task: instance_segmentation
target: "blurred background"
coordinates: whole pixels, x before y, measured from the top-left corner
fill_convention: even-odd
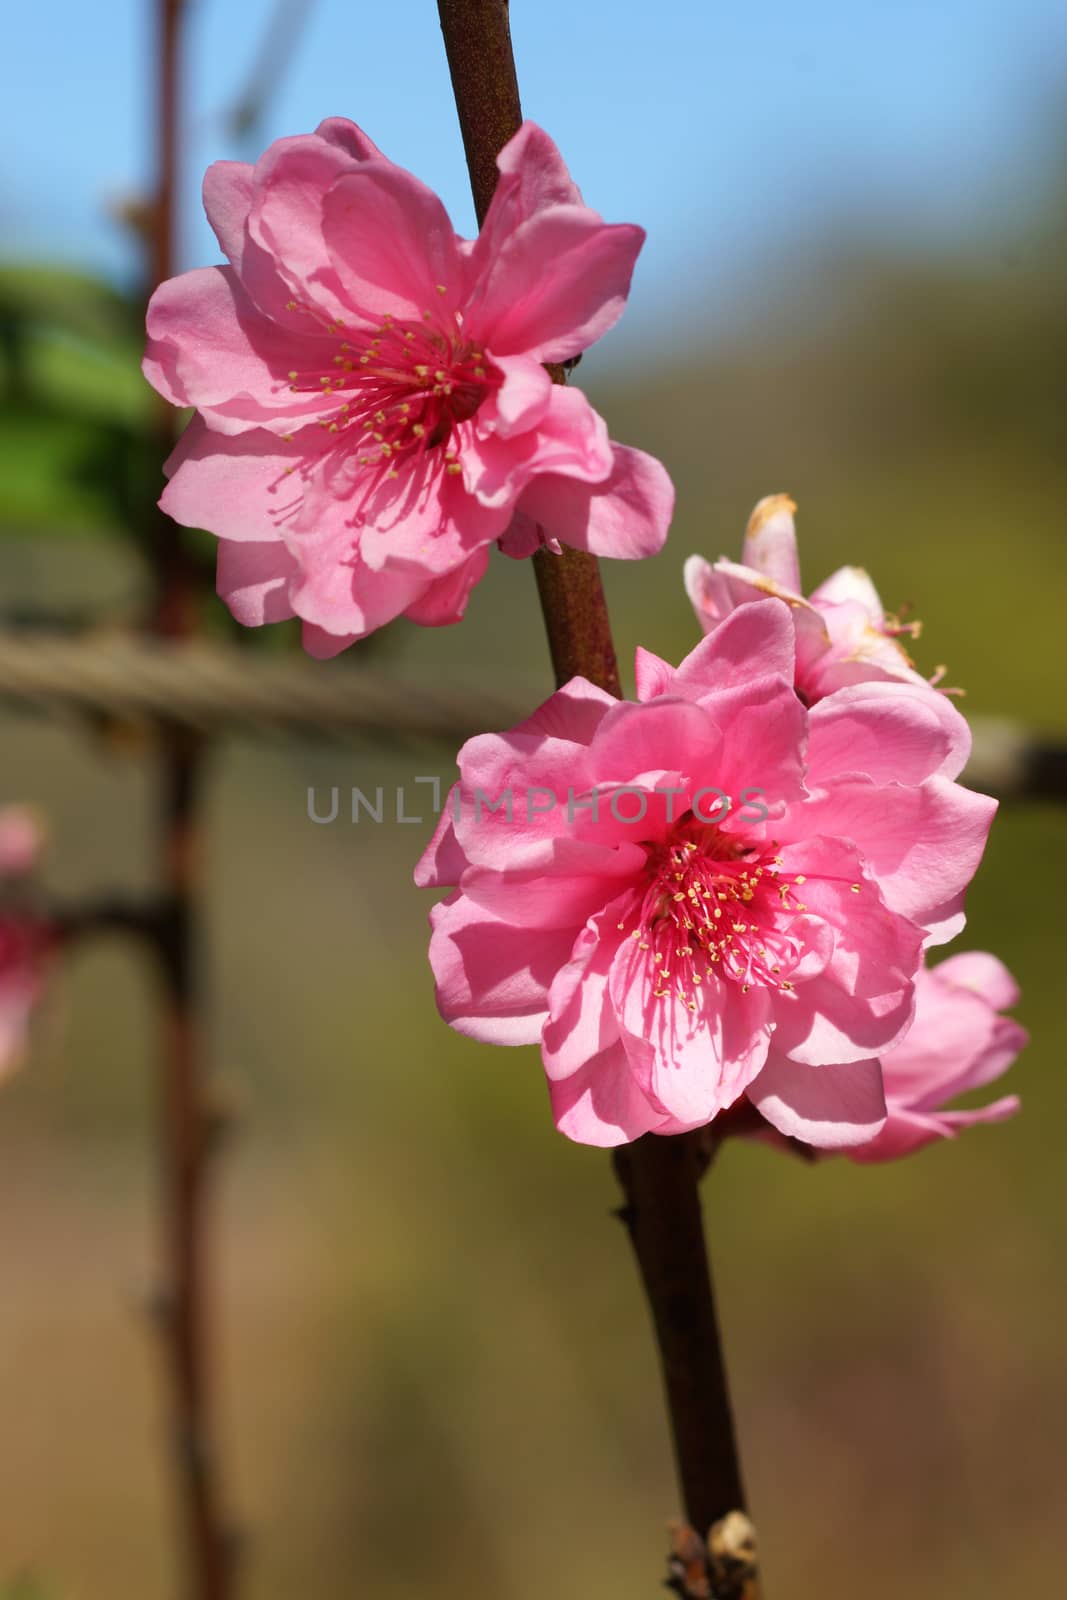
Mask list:
[[[552,131],[592,206],[649,229],[628,317],[575,374],[620,438],[663,457],[680,491],[670,548],[653,562],[605,572],[623,664],[638,642],[676,660],[697,640],[680,573],[686,554],[737,555],[748,510],[770,491],[796,497],[807,587],[844,562],[866,565],[890,608],[911,604],[925,623],[918,664],[967,689],[964,708],[1063,736],[1067,367],[1067,15],[1054,0],[816,0],[811,6],[513,0],[513,31],[526,112]],[[425,955],[427,899],[408,884],[429,828],[309,823],[308,785],[373,788],[452,768],[449,749],[233,737],[212,751],[205,794],[210,1058],[242,1122],[220,1172],[214,1254],[225,1489],[245,1535],[242,1594],[253,1600],[652,1594],[676,1497],[652,1344],[605,1157],[554,1134],[536,1051],[480,1048],[438,1022]],[[1055,1593],[1064,1568],[1064,1198],[1058,1135],[1067,1107],[1061,930],[1067,847],[1061,810],[1023,802],[1002,808],[958,948],[993,948],[1019,977],[1032,1044],[1007,1083],[1024,1097],[1020,1117],[888,1168],[796,1164],[764,1149],[728,1147],[706,1185],[705,1202],[752,1501],[761,1527],[768,1594],[833,1600]],[[144,1313],[158,1272],[153,996],[144,957],[118,940],[82,943],[58,971],[23,1068],[0,1086],[0,1595],[5,1600],[148,1600],[175,1592],[173,1523],[158,1352]],[[90,8],[60,0],[6,18],[0,303],[0,614],[4,626],[124,628],[146,604],[148,573],[130,528],[157,487],[140,359],[141,250],[129,220],[153,185],[154,7],[137,0]],[[323,0],[281,6],[195,0],[186,24],[179,251],[184,266],[218,259],[197,200],[202,167],[344,113],[443,194],[461,231],[474,231],[463,157],[432,0],[368,7]],[[3,712],[0,800],[34,804],[48,823],[46,884],[63,901],[153,883],[153,750],[143,735]],[[461,628],[425,633],[402,622],[319,671],[515,675],[546,695],[551,682],[530,570],[498,558]],[[233,640],[220,604],[207,602],[204,627]],[[295,646],[278,628],[245,659]]]

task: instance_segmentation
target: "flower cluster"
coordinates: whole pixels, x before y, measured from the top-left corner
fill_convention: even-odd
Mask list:
[[[838,574],[816,602],[800,599],[791,503],[779,498],[756,509],[745,550],[752,565],[708,568],[707,638],[676,668],[642,650],[636,655],[637,703],[621,703],[577,678],[510,733],[472,738],[459,753],[460,779],[416,874],[418,883],[453,890],[432,912],[431,956],[440,1011],[459,1031],[496,1043],[540,1043],[557,1127],[578,1141],[605,1145],[702,1126],[745,1099],[775,1136],[872,1160],[903,1153],[966,1122],[1007,1115],[1014,1100],[975,1113],[939,1111],[944,1100],[1000,1073],[1026,1040],[1021,1028],[996,1013],[1014,999],[1010,978],[991,956],[960,956],[927,970],[924,953],[961,930],[964,892],[979,863],[996,804],[956,782],[970,750],[969,728],[949,699],[920,678],[875,621],[883,615],[872,587],[860,574]],[[568,795],[567,805],[517,818],[486,813],[479,797],[507,785]],[[640,796],[640,828],[591,798],[612,788]],[[826,600],[849,584],[878,643],[861,641],[856,599]],[[732,798],[726,814],[710,821],[700,796],[709,791]],[[765,798],[758,821],[739,800],[756,778]]]
[[[459,621],[495,541],[516,558],[556,541],[601,555],[637,559],[661,547],[672,514],[673,488],[664,468],[647,454],[611,443],[605,424],[578,389],[553,384],[543,364],[569,362],[608,331],[622,313],[644,232],[631,225],[607,225],[583,200],[553,142],[535,124],[525,124],[499,156],[500,181],[477,241],[458,237],[439,199],[408,172],[388,160],[355,124],[332,117],[312,134],[277,140],[255,165],[219,161],[205,175],[204,205],[229,265],[190,271],[159,286],[150,303],[144,374],[165,399],[198,412],[167,465],[170,481],[160,505],[176,520],[219,535],[218,590],[239,622],[254,625],[299,616],[307,651],[329,657],[401,614],[428,626]]]
[[[750,518],[741,563],[690,558],[684,580],[705,638],[678,667],[638,650],[634,704],[575,677],[514,730],[472,738],[459,753],[459,778],[415,875],[419,884],[450,891],[433,910],[430,955],[441,1013],[457,1030],[497,1044],[540,1043],[556,1125],[574,1139],[604,1145],[731,1120],[760,1134],[876,1161],[1015,1109],[1014,1098],[968,1113],[942,1109],[947,1099],[999,1076],[1026,1038],[1001,1012],[1016,999],[1012,979],[992,955],[960,955],[928,968],[926,952],[960,932],[965,891],[981,859],[995,803],[958,783],[969,749],[969,729],[947,694],[918,673],[900,642],[919,630],[887,615],[867,574],[849,566],[803,596],[790,499],[764,499]],[[581,392],[551,380],[621,316],[643,232],[607,223],[585,205],[552,141],[526,123],[500,154],[498,188],[476,241],[457,236],[439,200],[349,122],[328,118],[313,134],[276,141],[255,165],[219,162],[206,174],[204,204],[229,265],[187,273],[158,287],[149,309],[145,373],[161,395],[197,413],[170,461],[162,506],[178,521],[219,535],[218,589],[238,620],[251,625],[299,616],[306,650],[327,657],[400,615],[431,626],[458,621],[496,543],[513,558],[565,545],[594,554],[639,559],[661,548],[673,509],[673,486],[658,461],[613,442]],[[512,796],[542,797],[515,813]]]

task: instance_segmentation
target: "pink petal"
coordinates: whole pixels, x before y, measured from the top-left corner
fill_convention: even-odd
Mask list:
[[[360,162],[378,159],[386,159],[378,147],[360,127],[349,119],[335,116],[323,119],[316,128],[314,136],[335,147],[354,161]]]
[[[432,908],[430,958],[436,981],[437,1004],[443,1018],[461,1033],[492,1044],[524,1044],[537,1042],[547,1015],[547,994],[555,973],[568,959],[575,934],[509,925],[489,916],[463,894],[457,893]]]
[[[683,568],[683,578],[684,586],[698,620],[705,632],[719,619],[714,597],[713,567],[705,558],[694,555],[686,559]]]
[[[940,1119],[951,1133],[956,1130],[988,1123],[997,1123],[1007,1119],[1018,1112],[1021,1106],[1021,1101],[1017,1095],[1009,1095],[987,1105],[967,1110],[945,1111],[940,1114]]]
[[[756,505],[746,528],[742,558],[742,564],[798,595],[801,586],[799,562],[793,514],[797,508],[789,496],[780,494],[764,498]]]
[[[810,597],[810,603],[817,608],[853,603],[859,606],[871,624],[879,628],[885,623],[884,609],[873,583],[864,569],[857,567],[842,567],[815,589]]]
[[[452,813],[455,785],[445,800],[432,837],[414,870],[414,881],[417,887],[443,888],[456,886],[469,861],[456,840]]]
[[[0,877],[21,877],[32,871],[38,860],[44,843],[44,829],[36,813],[27,807],[11,805],[0,808]]]
[[[851,994],[831,974],[823,974],[799,986],[789,1006],[777,1007],[778,1028],[775,1037],[776,1048],[801,1065],[819,1069],[832,1063],[851,1064],[890,1048],[906,1030],[912,1017],[912,992],[910,986],[870,999]]]
[[[544,366],[528,357],[519,355],[494,358],[493,364],[503,376],[503,384],[488,397],[479,410],[478,417],[479,429],[505,439],[528,431],[540,423],[551,402],[552,381]]]
[[[162,283],[154,292],[147,313],[148,340],[142,368],[147,379],[171,404],[192,405],[208,415],[216,431],[236,434],[254,427],[272,427],[281,432],[322,411],[321,395],[292,391],[288,374],[309,364],[306,344],[265,317],[248,297],[231,267],[198,269]]]
[[[846,1150],[849,1159],[862,1164],[873,1164],[910,1155],[930,1144],[952,1135],[943,1117],[897,1108],[890,1108],[885,1126],[873,1140],[860,1143]]]
[[[821,1148],[848,1148],[875,1137],[885,1125],[887,1115],[881,1072],[877,1059],[862,1059],[851,1063],[807,1067],[789,1059],[776,1049],[771,1051],[763,1069],[748,1087],[747,1096],[771,1125],[784,1135]]]
[[[171,518],[185,526],[205,528],[225,539],[263,543],[283,538],[302,504],[302,479],[293,469],[303,466],[308,449],[318,443],[313,434],[310,443],[304,433],[289,442],[261,429],[233,436],[216,433],[194,416],[164,467],[170,478],[159,505]]]
[[[745,687],[755,678],[776,677],[792,685],[794,676],[795,636],[789,609],[777,599],[760,599],[733,612],[681,662],[675,676],[674,692],[697,700],[722,690]]]
[[[217,554],[217,591],[237,621],[246,626],[257,626],[290,618],[295,614],[288,597],[289,584],[297,577],[298,567],[283,542],[275,541],[261,544],[220,539]]]
[[[573,678],[544,702],[534,713],[516,726],[514,732],[545,735],[588,747],[607,713],[618,703],[615,697],[579,676]]]
[[[995,1020],[992,1036],[988,1046],[976,1062],[972,1064],[960,1091],[976,1089],[996,1080],[1014,1063],[1018,1056],[1029,1043],[1029,1035],[1026,1029],[1013,1019],[999,1017]]]
[[[463,746],[457,759],[463,779],[456,823],[458,835],[471,860],[490,868],[515,868],[551,858],[554,838],[571,835],[567,803],[572,786],[577,794],[589,787],[584,745],[577,741],[568,721],[574,681],[550,700],[534,718],[507,733],[476,735]],[[583,732],[603,716],[602,708],[593,700]],[[561,728],[558,736],[551,731],[554,720]]]
[[[783,829],[783,838],[825,834],[851,839],[860,849],[890,908],[923,927],[930,943],[940,943],[960,929],[965,891],[979,865],[997,802],[936,776],[918,787],[891,784],[883,785],[852,779],[836,780],[821,793],[793,811]]]
[[[361,636],[357,634],[334,634],[314,624],[304,621],[301,630],[301,644],[306,653],[314,659],[325,660],[332,659],[357,640]]]
[[[291,544],[300,569],[290,588],[290,597],[296,614],[330,634],[360,639],[405,612],[425,592],[427,573],[405,564],[377,571],[367,566],[358,553],[355,535],[339,521],[324,529],[312,548],[307,541]]]
[[[519,225],[537,212],[551,206],[582,204],[580,192],[573,181],[558,149],[546,132],[532,122],[524,122],[496,159],[500,177],[474,247],[472,263],[476,275],[480,275],[493,260],[507,238]]]
[[[807,714],[789,682],[778,677],[752,678],[748,684],[703,694],[699,703],[725,732],[715,771],[704,775],[729,795],[735,807],[743,807],[745,795],[765,805],[770,821],[761,825],[756,832],[774,832],[787,807],[803,800],[807,792],[804,782]],[[675,677],[675,693],[679,692],[679,674]]]
[[[950,1112],[922,1112],[890,1105],[887,1125],[874,1141],[846,1151],[851,1160],[865,1164],[897,1159],[910,1155],[938,1140],[955,1137],[957,1130],[984,1123],[1001,1122],[1018,1111],[1020,1103],[1016,1096],[1007,1096],[987,1106],[970,1111]]]
[[[940,962],[933,970],[939,982],[976,992],[996,1011],[1009,1009],[1017,1005],[1020,997],[1019,986],[1005,965],[997,957],[987,952],[969,951],[956,954]]]
[[[247,226],[254,198],[254,168],[248,164],[235,161],[216,161],[205,172],[202,192],[205,211],[223,252],[231,263],[246,293],[265,315],[286,327],[292,321],[287,308],[291,294],[271,255],[252,239]]]
[[[649,1132],[674,1131],[669,1118],[651,1103],[635,1083],[624,1048],[617,1042],[572,1075],[561,1080],[549,1079],[549,1085],[553,1118],[559,1131],[576,1142],[609,1149],[634,1140]]]
[[[323,536],[323,527],[341,522],[352,530],[358,522],[360,555],[368,567],[380,570],[403,562],[421,570],[425,580],[449,575],[497,538],[507,525],[508,508],[486,507],[470,497],[459,478],[445,474],[432,458],[424,458],[423,466],[413,465],[396,485],[386,480],[367,501],[357,499],[358,517],[345,486],[352,484],[351,494],[359,495],[360,467],[349,462],[334,481],[325,475],[310,487],[302,522],[314,539]]]
[[[340,129],[341,119],[330,119],[319,127],[328,131],[274,140],[255,165],[253,177],[254,197],[247,225],[252,239],[270,255],[295,299],[315,313],[299,308],[289,313],[293,330],[316,329],[324,322],[354,317],[340,280],[330,260],[323,234],[323,209],[326,196],[336,180],[359,169],[366,160],[385,160],[352,123],[347,134]]]
[[[433,580],[418,598],[406,607],[404,614],[408,620],[423,626],[441,626],[457,623],[463,618],[472,590],[485,574],[490,553],[485,546],[449,574]]]
[[[624,896],[592,916],[578,936],[568,961],[557,971],[550,989],[548,1003],[549,1017],[542,1034],[542,1059],[550,1080],[569,1077],[619,1041],[619,1031],[610,997],[608,981],[615,950],[621,938],[616,929]]]
[[[635,654],[635,681],[638,700],[645,701],[653,699],[671,690],[676,670],[669,663],[653,653],[638,645]]]
[[[642,870],[646,855],[639,845],[619,845],[615,850],[563,837],[553,841],[553,854],[533,867],[502,871],[472,865],[465,870],[461,883],[464,895],[499,919],[529,928],[570,928],[572,943],[587,920],[619,894]],[[457,828],[457,835],[468,855],[472,854],[466,836]]]
[[[253,189],[251,164],[237,161],[216,161],[207,168],[203,181],[202,195],[205,212],[222,250],[240,276],[240,263],[247,239],[246,224],[251,209]]]
[[[479,430],[477,415],[474,430],[462,439],[459,450],[466,488],[486,507],[507,508],[509,517],[519,495],[538,474],[557,473],[601,484],[612,472],[614,459],[605,424],[580,390],[552,385],[545,411],[536,429],[511,438]]]
[[[711,769],[722,747],[722,734],[702,706],[666,695],[642,704],[620,702],[606,714],[590,747],[588,769],[591,781],[604,787],[645,781],[651,788],[661,775],[672,773],[681,760],[695,773]]]
[[[626,938],[616,953],[610,976],[610,993],[632,1064],[640,1074],[648,1073],[647,1091],[680,1127],[700,1127],[733,1102],[764,1064],[771,1036],[770,998],[766,990],[754,988],[745,996],[738,987],[711,976],[694,992],[690,1001],[673,992],[664,995],[654,951],[641,949],[639,942]]]
[[[776,1008],[776,1050],[806,1065],[817,1066],[854,1062],[888,1049],[910,1024],[914,1009],[914,981],[922,960],[922,931],[902,916],[889,914],[877,886],[864,876],[862,864],[854,849],[841,840],[815,838],[798,845],[781,846],[783,881],[802,879],[798,889],[809,916],[823,921],[834,933],[834,948],[829,963],[816,975],[798,982],[794,994],[783,993]]]
[[[821,700],[811,711],[809,753],[811,782],[821,784],[833,778],[857,775],[886,782],[917,784],[937,773],[952,779],[960,773],[969,755],[971,742],[968,724],[945,697],[932,690],[885,682],[869,682],[841,689]]]
[[[335,182],[323,202],[322,231],[332,266],[349,302],[369,319],[377,320],[388,313],[404,321],[421,322],[428,312],[436,325],[450,324],[463,283],[463,269],[452,224],[439,198],[411,174],[385,160],[369,161]]]
[[[537,522],[547,537],[555,537],[568,546],[615,559],[640,559],[658,552],[666,538],[674,507],[674,488],[664,466],[652,457],[620,445],[612,445],[612,470],[605,480],[593,485],[553,473],[536,477],[523,492],[519,508]]]
[[[523,512],[516,510],[513,514],[507,528],[498,541],[498,546],[502,554],[513,560],[522,560],[527,559],[542,549],[551,548],[538,524]],[[554,553],[559,553],[558,541]]]
[[[577,205],[554,205],[537,212],[512,232],[486,267],[469,308],[467,324],[472,336],[487,344],[496,355],[527,354],[545,362],[562,362],[585,350],[612,327],[624,311],[635,261],[645,237],[643,229],[628,225],[606,226],[596,213]]]

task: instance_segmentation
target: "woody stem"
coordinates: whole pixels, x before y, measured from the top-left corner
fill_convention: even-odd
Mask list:
[[[626,1199],[621,1213],[629,1232],[652,1317],[663,1375],[678,1473],[688,1520],[702,1532],[745,1504],[699,1197],[700,1156],[695,1134],[670,1137],[646,1136],[616,1153],[615,1168]],[[439,14],[479,222],[483,221],[497,181],[496,155],[521,125],[522,115],[510,34],[508,0],[438,0]],[[533,560],[557,685],[579,674],[616,696],[621,692],[611,628],[596,557],[567,549],[560,557],[543,550]],[[745,1600],[755,1600],[756,1588],[750,1580]],[[563,371],[550,368],[554,381],[564,381]]]

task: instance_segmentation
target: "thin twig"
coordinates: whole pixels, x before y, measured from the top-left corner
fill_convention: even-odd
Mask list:
[[[242,141],[251,141],[259,129],[271,100],[276,94],[285,70],[292,60],[296,39],[309,17],[314,0],[275,0],[275,5],[266,27],[246,84],[225,116],[225,121],[230,132]]]
[[[165,1243],[168,1281],[161,1296],[162,1326],[171,1380],[176,1475],[184,1537],[185,1579],[190,1600],[229,1600],[233,1585],[233,1542],[227,1530],[220,1496],[209,1350],[211,1340],[207,1251],[209,1162],[212,1140],[203,1069],[203,1044],[198,990],[199,906],[199,844],[197,806],[202,766],[200,741],[184,728],[165,725],[159,772],[161,898],[157,940],[162,996],[160,1143],[165,1211]],[[181,41],[184,0],[158,0],[158,186],[151,241],[151,286],[173,275],[178,185]],[[155,583],[151,630],[170,640],[193,630],[195,579],[175,527],[157,509],[149,518],[148,533]],[[175,441],[177,412],[157,403],[157,434],[162,458]]]
[[[663,1369],[677,1463],[688,1517],[702,1532],[743,1508],[743,1493],[700,1209],[697,1142],[692,1135],[669,1138],[644,1137],[621,1154],[616,1166],[627,1199],[624,1211],[651,1309]],[[439,0],[439,12],[479,220],[483,220],[496,182],[495,156],[521,124],[521,109],[511,43],[507,0]],[[595,558],[572,550],[563,558],[541,553],[536,576],[558,684],[579,673],[615,695],[620,689],[608,615]],[[754,1578],[746,1574],[747,1595],[755,1600]]]

